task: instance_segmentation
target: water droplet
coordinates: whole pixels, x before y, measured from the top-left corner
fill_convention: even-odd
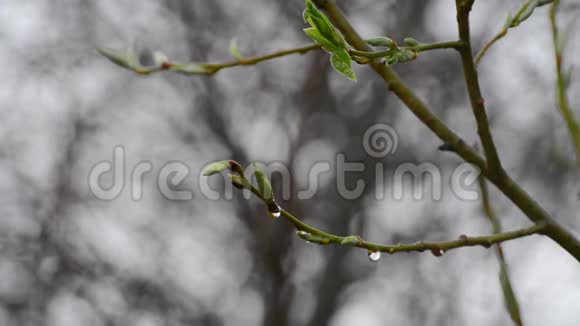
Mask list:
[[[268,204],[268,210],[271,216],[275,218],[277,218],[281,216],[281,210],[279,206],[274,202],[272,202]]]
[[[377,262],[381,257],[381,252],[379,251],[369,251],[368,254],[369,259],[373,262]]]
[[[444,250],[440,249],[431,249],[432,254],[436,257],[439,257],[443,256],[444,252]]]
[[[309,241],[308,242],[309,236],[310,238],[311,234],[307,232],[302,230],[299,230],[295,232],[297,235],[308,243],[312,243]]]

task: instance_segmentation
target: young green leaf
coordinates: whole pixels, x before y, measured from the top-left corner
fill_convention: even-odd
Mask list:
[[[397,63],[398,63],[398,56],[396,55],[397,53],[390,55],[384,58],[386,59],[385,63],[388,65],[393,65]]]
[[[344,49],[339,49],[333,52],[333,54],[337,55],[340,59],[340,60],[344,62],[350,66],[350,56],[348,52]]]
[[[340,50],[333,52],[330,59],[332,67],[338,72],[342,74],[351,80],[356,81],[356,77],[351,64],[350,58],[347,53],[345,49],[340,49]],[[346,58],[345,56],[346,53]]]
[[[317,14],[318,12],[318,10],[314,5],[311,0],[306,0],[305,3],[305,9],[303,13],[303,17],[305,22],[307,22],[309,18],[310,17]]]
[[[153,54],[153,62],[155,67],[159,67],[165,64],[169,63],[169,59],[167,56],[167,55],[160,51],[154,51]]]
[[[347,48],[347,44],[342,34],[332,25],[329,25],[332,27],[331,32],[333,38],[333,42],[336,46],[340,48],[345,49]]]
[[[539,0],[531,0],[529,1],[523,5],[518,13],[515,17],[511,25],[511,27],[516,27],[531,16],[535,9],[539,4]]]
[[[237,60],[240,60],[242,57],[238,47],[237,40],[237,38],[232,38],[230,42],[229,49],[229,51],[232,57]]]
[[[316,28],[312,27],[308,28],[303,29],[303,31],[316,43],[322,46],[325,50],[329,52],[333,52],[337,50],[337,47],[329,41],[322,36]]]
[[[366,40],[366,43],[372,46],[390,48],[395,44],[394,41],[386,37],[374,37],[376,38],[371,38]]]
[[[332,36],[331,28],[329,24],[326,24],[325,20],[319,17],[312,16],[308,18],[308,23],[317,30],[318,30],[321,35],[330,42],[334,44],[335,46],[339,46],[338,45],[334,43],[333,34]]]
[[[225,161],[220,161],[212,163],[206,166],[203,170],[202,175],[205,176],[209,176],[220,173],[231,168],[231,166],[228,160],[223,160]]]
[[[311,0],[306,0],[306,8],[303,14],[304,20],[317,30],[319,34],[336,48],[346,48],[347,44],[342,35],[332,24],[328,18],[321,12],[316,7]]]
[[[133,69],[139,66],[138,63],[138,59],[136,55],[130,52],[124,52],[112,49],[106,48],[97,48],[97,52],[102,55],[108,59],[112,62],[122,67],[129,69]]]
[[[504,29],[506,29],[506,30],[512,26],[514,19],[513,17],[509,12],[506,18],[506,21],[504,23]]]
[[[419,45],[419,42],[413,38],[406,38],[403,40],[406,45],[409,46],[415,46]]]
[[[417,53],[411,50],[407,49],[402,49],[402,50],[394,54],[395,57],[396,55],[397,61],[398,63],[402,63],[411,61],[417,58]]]
[[[233,186],[239,189],[250,189],[251,187],[250,183],[245,179],[238,175],[228,174],[227,176],[230,180],[231,181]]]
[[[313,27],[317,29],[320,33],[322,35],[327,39],[332,40],[331,25],[325,18],[317,9],[312,10],[306,9],[304,16],[307,22]]]
[[[263,198],[266,202],[272,202],[273,200],[273,196],[271,184],[269,180],[265,175],[263,172],[256,163],[257,162],[253,162],[254,170],[254,176],[256,177],[256,181],[258,186],[258,188]]]

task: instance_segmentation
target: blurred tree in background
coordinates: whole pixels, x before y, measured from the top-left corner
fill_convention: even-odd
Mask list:
[[[5,66],[0,94],[2,122],[1,165],[3,210],[0,219],[0,325],[353,325],[463,325],[514,324],[504,306],[497,251],[478,246],[449,251],[440,257],[427,253],[397,253],[372,263],[360,248],[309,244],[297,237],[291,224],[282,219],[269,219],[260,200],[246,200],[235,190],[232,200],[211,200],[202,194],[200,172],[208,163],[230,158],[245,164],[254,161],[287,165],[292,177],[291,196],[277,203],[308,224],[336,235],[355,234],[377,243],[454,240],[461,234],[486,236],[493,233],[489,210],[482,209],[482,200],[460,200],[445,183],[441,199],[413,199],[410,184],[403,198],[393,199],[393,171],[403,163],[434,163],[446,177],[463,161],[455,154],[438,150],[442,143],[385,86],[385,82],[366,65],[352,64],[358,80],[355,84],[332,70],[328,54],[320,50],[265,61],[253,66],[222,69],[210,77],[162,73],[141,78],[108,63],[93,50],[102,45],[116,49],[134,47],[142,63],[155,63],[159,50],[180,62],[229,62],[230,39],[236,38],[240,53],[259,55],[308,44],[302,13],[304,1],[26,1],[6,0],[0,7],[0,54]],[[490,48],[477,67],[490,127],[504,169],[565,229],[578,236],[578,171],[571,122],[563,114],[557,79],[549,6],[538,7],[531,17]],[[503,243],[501,253],[509,265],[511,283],[525,325],[575,325],[580,316],[580,269],[575,258],[547,237],[533,236]],[[449,0],[413,1],[363,1],[338,3],[350,22],[363,37],[382,35],[400,41],[409,36],[428,44],[458,39],[455,1]],[[452,48],[421,53],[413,62],[393,66],[399,75],[428,107],[469,145],[479,141],[463,74],[464,66]],[[525,2],[475,1],[471,15],[471,45],[477,52],[503,28],[508,11],[514,16]],[[314,198],[299,199],[296,192],[309,186],[309,170],[316,162],[334,162],[338,154],[367,167],[364,172],[347,174],[345,182],[351,189],[357,180],[365,180],[364,195],[346,200],[337,190],[336,165],[320,177]],[[93,166],[112,159],[118,145],[124,149],[124,188],[113,200],[97,199],[88,184]],[[578,59],[577,19],[580,5],[564,0],[558,11],[558,26],[568,32],[561,77]],[[395,153],[376,158],[365,152],[362,135],[377,122],[394,127],[400,140]],[[157,177],[168,162],[184,162],[190,170],[187,179],[171,189],[193,191],[193,200],[171,201],[161,194]],[[485,194],[504,230],[518,230],[531,225],[526,216],[493,186]],[[578,115],[578,81],[572,78],[565,94],[570,115]],[[151,170],[141,185],[129,173],[139,162],[150,162]],[[279,174],[271,177],[275,195],[282,193]],[[221,194],[228,186],[216,179],[209,182]],[[107,173],[100,181],[115,186],[115,176]],[[380,166],[385,182],[377,182],[376,167]],[[142,189],[141,200],[134,200],[133,189]]]

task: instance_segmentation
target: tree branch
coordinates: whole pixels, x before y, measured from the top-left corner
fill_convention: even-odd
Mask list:
[[[359,236],[353,235],[344,237],[328,233],[318,229],[303,222],[284,209],[278,207],[282,216],[292,223],[298,231],[297,234],[304,240],[322,245],[333,244],[343,245],[367,249],[370,254],[376,252],[385,252],[391,254],[402,252],[419,252],[430,251],[436,256],[441,256],[447,251],[463,247],[481,246],[488,248],[495,244],[536,234],[542,234],[548,225],[542,222],[536,224],[531,227],[514,231],[485,236],[471,237],[462,235],[456,240],[452,240],[440,242],[427,242],[421,241],[413,243],[391,245],[381,244],[365,241]],[[264,197],[260,190],[247,182],[242,187],[249,190],[267,205],[271,205],[271,201]]]
[[[520,307],[511,282],[507,263],[504,255],[502,246],[499,242],[496,246],[500,270],[499,277],[501,287],[504,298],[505,307],[516,326],[523,326],[523,322],[521,316]],[[492,227],[493,234],[500,234],[502,230],[501,224],[492,208],[485,178],[480,177],[479,182],[481,193],[482,208]]]
[[[150,75],[150,74],[168,70],[187,75],[205,75],[210,76],[223,69],[241,66],[248,66],[255,65],[261,62],[294,54],[304,54],[313,50],[320,49],[322,45],[315,44],[271,52],[267,54],[248,57],[241,57],[234,60],[220,63],[197,62],[181,63],[166,60],[151,66],[142,66],[138,61],[134,53],[125,53],[110,49],[103,48],[96,50],[101,54],[122,67],[130,70],[142,75]],[[398,48],[402,50],[408,50],[416,52],[422,52],[436,49],[453,48],[457,48],[461,45],[461,41],[453,41],[440,43],[422,44]],[[377,51],[365,52],[353,50],[353,54],[357,56],[369,59],[381,57],[390,54],[392,50],[384,51]]]
[[[501,31],[496,34],[479,52],[476,56],[474,61],[476,66],[477,66],[483,57],[492,46],[498,41],[502,38],[506,36],[510,28],[516,27],[525,20],[530,17],[536,7],[543,6],[552,2],[554,0],[540,0],[536,2],[533,0],[528,0],[523,4],[515,15],[515,16],[508,15],[507,19]]]
[[[508,30],[509,29],[505,27],[499,32],[487,43],[484,46],[477,54],[474,61],[475,65],[479,65],[480,62],[483,57],[492,46],[498,41],[506,35],[507,35]]]
[[[383,79],[391,91],[429,128],[442,140],[453,148],[456,153],[466,161],[479,167],[484,175],[521,210],[533,223],[546,223],[546,228],[543,233],[548,236],[566,250],[580,262],[580,242],[568,231],[551,218],[549,214],[518,185],[506,174],[500,176],[490,173],[486,168],[485,162],[481,157],[429,110],[425,104],[405,85],[393,70],[381,63],[373,61],[369,64]],[[362,39],[347,20],[344,15],[331,0],[314,0],[315,4],[326,11],[330,19],[342,33],[348,43],[358,50],[365,51],[372,50]]]
[[[420,44],[415,46],[411,46],[399,47],[383,51],[361,51],[353,49],[349,51],[350,54],[370,59],[374,59],[384,57],[393,53],[397,49],[405,49],[416,52],[421,52],[439,49],[459,49],[464,43],[460,41],[448,41],[450,42],[430,43],[424,44]]]
[[[474,64],[471,45],[469,16],[471,9],[471,3],[464,0],[456,0],[457,18],[458,23],[460,40],[463,41],[463,45],[459,50],[463,66],[464,76],[466,82],[473,113],[477,123],[477,130],[484,152],[489,173],[494,173],[503,174],[504,173],[493,139],[490,129],[487,116],[483,97],[480,89],[477,71]]]
[[[304,54],[313,50],[319,49],[322,47],[318,44],[313,44],[311,45],[283,50],[273,52],[268,54],[250,57],[243,57],[238,60],[222,63],[207,63],[202,65],[208,68],[213,72],[210,75],[215,73],[220,70],[226,68],[241,66],[254,65],[260,62],[269,60],[293,54]]]
[[[556,15],[560,1],[558,0],[554,0],[549,13],[550,23],[553,42],[557,80],[556,81],[556,87],[558,107],[567,126],[574,145],[577,158],[577,164],[580,164],[580,127],[570,107],[567,97],[567,91],[569,81],[563,72],[563,51],[558,30],[556,19]]]
[[[152,66],[142,66],[134,53],[125,53],[110,49],[97,49],[98,52],[116,64],[142,75],[147,75],[158,72],[168,70],[187,75],[213,75],[222,69],[240,66],[244,66],[255,65],[260,62],[294,54],[303,54],[322,47],[318,43],[305,46],[277,51],[263,55],[248,57],[241,57],[238,59],[221,63],[200,63],[196,62],[186,63],[182,63],[172,62],[168,60],[156,64]]]

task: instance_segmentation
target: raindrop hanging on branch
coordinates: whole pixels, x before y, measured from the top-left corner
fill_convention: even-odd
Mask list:
[[[375,262],[379,261],[381,257],[381,252],[379,251],[373,251],[369,250],[368,253],[368,257],[370,261]]]

